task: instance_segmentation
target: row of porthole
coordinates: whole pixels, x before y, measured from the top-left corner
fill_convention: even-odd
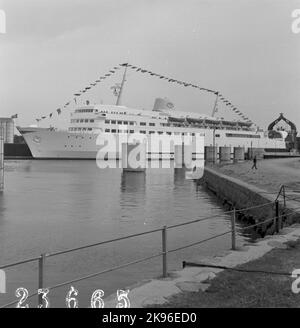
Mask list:
[[[68,135],[68,138],[73,137],[75,137],[77,140],[79,138],[84,139],[84,136],[72,136]],[[92,139],[91,135],[89,138],[90,139]]]

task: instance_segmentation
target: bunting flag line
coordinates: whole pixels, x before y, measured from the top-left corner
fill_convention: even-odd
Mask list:
[[[204,92],[212,93],[218,96],[217,102],[222,102],[225,106],[227,108],[231,110],[240,117],[246,120],[252,124],[255,124],[251,120],[240,111],[228,100],[222,94],[215,90],[210,89],[201,87],[199,85],[193,84],[187,82],[174,79],[154,72],[144,68],[132,65],[128,63],[123,63],[115,66],[111,69],[105,74],[101,76],[96,80],[78,92],[74,93],[75,98],[74,99],[74,103],[77,104],[77,97],[79,97],[94,87],[99,83],[116,73],[116,71],[123,67],[127,67],[137,72],[140,72],[144,74],[148,74],[150,76],[159,78],[161,80],[166,80],[170,83],[175,83],[182,86],[187,87],[192,87]],[[47,116],[43,116],[40,118],[36,119],[37,123],[47,117],[52,118],[54,113],[51,113]],[[59,116],[62,112],[61,107],[55,111]],[[65,108],[67,107],[72,103],[69,101],[62,107]],[[219,107],[217,107],[219,111]]]
[[[76,97],[79,97],[83,95],[86,92],[97,85],[97,83],[101,83],[100,82],[116,73],[116,71],[120,69],[121,68],[120,65],[119,66],[115,66],[111,69],[108,72],[108,73],[100,77],[96,80],[78,92],[74,93],[73,96],[75,96],[74,100],[73,98],[75,104],[77,104],[77,100]],[[48,117],[51,118],[53,117],[53,112],[46,116],[42,116],[42,117],[35,120],[38,122],[45,119]],[[68,107],[71,103],[71,101],[70,101],[66,103],[65,104],[62,108],[64,108]],[[60,108],[56,110],[56,111],[59,116],[62,112],[61,108]]]
[[[146,73],[150,75],[151,76],[157,77],[162,80],[165,79],[169,82],[172,83],[177,83],[178,85],[182,85],[185,87],[191,87],[196,88],[202,91],[213,93],[217,96],[218,91],[201,87],[197,85],[178,80],[159,74],[155,73],[151,70],[152,71],[142,68],[143,67],[134,66],[130,64],[126,63],[122,63],[124,64],[119,64],[120,67],[128,67],[136,71],[137,72]],[[235,113],[237,113],[237,111],[236,106],[235,106],[221,94],[219,93],[219,100],[224,103],[227,107],[227,108],[231,110]],[[250,120],[253,125],[254,123]]]

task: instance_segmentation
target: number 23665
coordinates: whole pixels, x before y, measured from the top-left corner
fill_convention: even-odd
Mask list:
[[[71,286],[69,291],[67,293],[65,299],[65,303],[67,308],[78,308],[79,306],[78,296],[79,294],[78,290]],[[103,299],[104,295],[104,291],[100,289],[96,289],[93,293],[90,300],[90,308],[104,308],[105,304]],[[21,287],[16,290],[15,295],[19,300],[16,307],[19,308],[29,308],[29,304],[26,303],[29,296],[28,289]],[[130,308],[130,301],[128,297],[129,290],[117,290],[117,303],[116,308]],[[48,296],[49,290],[47,287],[42,289],[38,289],[38,295],[40,295],[40,300],[38,308],[50,308],[50,300]]]

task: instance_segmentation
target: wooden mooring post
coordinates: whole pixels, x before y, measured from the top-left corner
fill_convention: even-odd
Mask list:
[[[0,192],[3,191],[4,187],[4,131],[3,127],[0,127]]]

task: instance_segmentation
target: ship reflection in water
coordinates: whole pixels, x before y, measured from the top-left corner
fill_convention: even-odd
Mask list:
[[[168,231],[168,249],[176,248],[228,230],[230,223],[220,204],[200,186],[189,180],[185,180],[185,169],[148,169],[144,172],[124,172],[120,169],[99,169],[94,161],[70,161],[41,160],[37,161],[6,161],[5,166],[5,191],[0,197],[0,265],[48,252],[52,252],[145,231],[214,214],[221,214],[220,218],[204,221]],[[45,284],[49,286],[81,276],[161,252],[161,232],[151,234],[47,259]],[[96,289],[103,289],[106,296],[139,281],[161,275],[161,257],[153,260],[74,284],[79,291],[79,306],[87,307],[92,292]],[[37,290],[37,276],[36,265],[25,264],[19,267],[7,270],[7,294],[1,294],[0,305],[15,298],[14,292],[19,286],[26,287],[31,294]],[[183,260],[189,260],[214,254],[222,250],[230,248],[230,234],[202,245],[186,249],[169,255],[168,260],[169,270],[179,269]],[[66,286],[50,291],[50,296],[53,306],[65,306],[65,296],[71,286]],[[28,304],[34,306],[36,301],[34,297]]]

